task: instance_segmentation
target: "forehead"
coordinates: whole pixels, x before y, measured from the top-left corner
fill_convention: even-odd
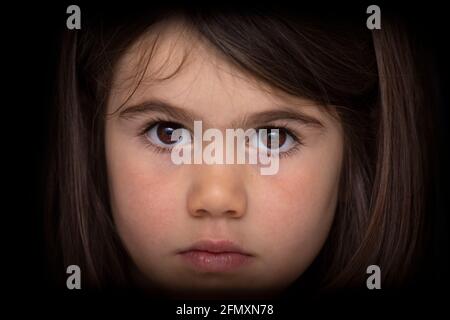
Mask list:
[[[288,95],[267,85],[248,74],[243,72],[231,63],[197,33],[178,20],[171,20],[157,25],[139,39],[124,55],[120,60],[116,68],[108,108],[110,112],[115,110],[123,104],[130,105],[141,103],[146,100],[157,99],[168,101],[180,107],[191,110],[219,126],[221,122],[225,123],[238,115],[269,110],[275,105],[280,104],[295,106],[302,106],[306,112],[310,112],[319,116],[321,112],[314,103],[305,99]]]

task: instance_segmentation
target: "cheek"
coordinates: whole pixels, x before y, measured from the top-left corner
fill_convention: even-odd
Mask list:
[[[141,255],[146,255],[150,258],[157,255],[166,248],[171,246],[168,235],[179,232],[180,227],[180,219],[175,215],[181,210],[175,210],[180,204],[177,195],[180,188],[180,183],[176,183],[180,179],[171,176],[171,171],[164,168],[169,165],[167,161],[163,161],[159,155],[152,155],[148,150],[136,150],[131,146],[122,146],[122,148],[109,149],[107,153],[108,163],[108,171],[111,201],[115,225],[125,246],[132,256]]]
[[[321,236],[327,229],[334,215],[337,191],[337,182],[335,183],[326,179],[321,179],[310,170],[305,170],[285,177],[281,175],[272,181],[271,194],[272,201],[267,204],[272,208],[270,220],[273,224],[278,226],[277,230],[288,230],[291,232],[280,232],[284,237],[289,237],[300,240],[303,238],[309,241]]]
[[[272,268],[279,270],[279,276],[283,274],[292,281],[297,277],[310,265],[321,249],[328,235],[334,216],[337,200],[340,171],[340,153],[338,149],[335,157],[321,157],[317,153],[300,156],[298,161],[287,160],[280,164],[280,170],[278,174],[259,181],[254,193],[254,202],[257,207],[254,211],[261,212],[265,215],[265,219],[260,219],[258,223],[260,230],[264,230],[260,241],[265,244],[271,259]]]

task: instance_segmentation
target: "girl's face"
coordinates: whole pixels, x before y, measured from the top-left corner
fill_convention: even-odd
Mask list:
[[[140,275],[150,283],[174,294],[185,292],[221,293],[234,292],[276,293],[295,281],[313,261],[324,244],[334,217],[343,152],[343,134],[339,122],[311,101],[277,92],[238,70],[220,57],[211,47],[187,32],[181,33],[178,24],[167,24],[160,29],[159,45],[155,51],[145,72],[144,50],[151,46],[151,36],[147,36],[124,55],[117,66],[114,82],[108,105],[108,113],[114,112],[126,101],[121,110],[106,119],[106,152],[112,210],[118,233]],[[259,165],[249,164],[173,164],[170,152],[170,129],[176,127],[193,128],[193,120],[203,120],[203,130],[215,128],[224,133],[225,129],[273,127],[280,128],[280,159],[278,172],[273,175],[261,175]],[[128,97],[135,87],[133,81],[137,72],[144,72],[143,80],[127,102]],[[208,247],[196,246],[196,250],[188,251],[199,241],[213,241]],[[221,241],[231,242],[240,249],[224,247]],[[177,70],[183,57],[187,58],[181,69]],[[166,80],[151,81],[158,77]]]

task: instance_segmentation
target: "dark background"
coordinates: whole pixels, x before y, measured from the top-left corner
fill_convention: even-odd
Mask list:
[[[9,253],[1,262],[7,269],[3,278],[11,287],[9,296],[17,303],[16,310],[23,311],[64,309],[82,313],[85,306],[99,310],[113,310],[129,303],[138,309],[152,305],[131,293],[97,295],[83,291],[59,291],[52,288],[46,263],[48,254],[45,250],[43,226],[43,204],[45,185],[44,167],[47,155],[53,148],[46,143],[51,107],[54,102],[57,61],[59,49],[59,38],[66,25],[66,8],[73,3],[81,6],[81,23],[83,29],[83,17],[91,10],[120,10],[132,5],[129,1],[115,4],[92,5],[84,1],[73,1],[53,4],[31,3],[17,3],[3,7],[2,15],[4,36],[2,49],[9,55],[3,62],[6,69],[11,70],[11,76],[4,73],[4,83],[8,84],[3,93],[3,119],[4,139],[12,146],[5,148],[4,159],[12,162],[4,167],[4,177],[12,178],[5,181],[3,215],[13,220],[4,219],[2,225],[6,238],[3,246]],[[426,267],[419,277],[419,286],[413,289],[405,289],[393,292],[387,290],[360,292],[345,291],[300,305],[286,301],[279,307],[285,313],[291,312],[300,314],[305,310],[333,315],[337,312],[359,314],[362,318],[368,315],[413,314],[419,310],[428,313],[442,308],[448,315],[449,266],[448,225],[449,204],[448,190],[449,138],[449,61],[450,54],[447,43],[450,36],[445,7],[441,2],[404,3],[395,7],[378,1],[353,6],[346,10],[341,6],[339,12],[360,14],[363,27],[367,16],[365,10],[369,4],[379,4],[382,13],[387,8],[406,18],[409,22],[416,38],[432,52],[435,87],[439,103],[435,122],[436,150],[431,157],[435,160],[434,189],[431,200],[434,208],[429,214],[434,222],[430,240],[427,244],[428,260]],[[175,314],[175,304],[166,303],[152,306],[169,317]],[[151,319],[155,309],[149,308],[146,317]],[[324,12],[330,7],[323,3]],[[297,7],[301,10],[301,1]]]

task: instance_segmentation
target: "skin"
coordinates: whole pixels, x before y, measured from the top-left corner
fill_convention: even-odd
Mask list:
[[[137,89],[121,110],[151,99],[163,100],[192,114],[194,119],[203,121],[203,129],[216,128],[223,131],[262,111],[277,110],[288,107],[317,120],[322,126],[286,119],[279,119],[266,123],[254,123],[254,128],[266,125],[287,127],[301,138],[303,144],[288,155],[280,157],[279,171],[276,175],[261,176],[258,165],[176,165],[171,162],[170,152],[158,152],[148,145],[148,137],[139,133],[154,117],[175,121],[173,117],[159,111],[136,114],[125,118],[118,111],[108,117],[106,123],[106,153],[112,210],[118,233],[134,265],[136,278],[140,285],[155,287],[172,295],[227,296],[245,292],[246,296],[273,295],[283,290],[297,279],[315,259],[327,238],[335,213],[343,152],[343,134],[339,121],[313,102],[285,94],[267,86],[239,70],[224,59],[206,43],[179,23],[172,22],[162,24],[146,35],[124,55],[117,66],[107,111],[113,113],[126,101],[136,84],[136,73],[144,72],[142,58],[151,44],[154,34],[160,32],[159,42],[141,82]],[[231,240],[252,255],[249,263],[233,271],[208,273],[192,269],[176,253],[200,239]],[[184,55],[188,57],[181,69],[166,80],[156,80],[174,73]],[[187,128],[193,123],[183,123]]]

